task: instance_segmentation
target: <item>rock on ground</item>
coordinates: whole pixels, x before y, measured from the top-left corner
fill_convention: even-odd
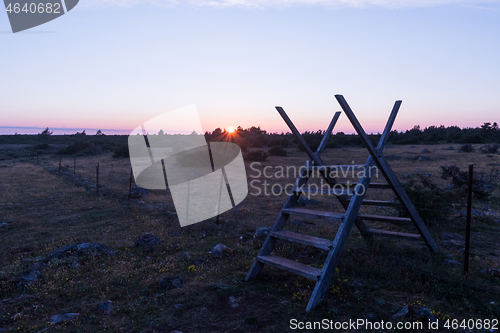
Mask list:
[[[134,244],[134,247],[151,247],[156,246],[161,244],[162,242],[161,240],[150,233],[146,233],[137,239]]]
[[[409,310],[408,305],[406,305],[397,312],[393,315],[392,314],[392,319],[398,318],[399,317],[403,317],[408,314]]]
[[[61,259],[72,256],[80,257],[83,256],[88,256],[111,255],[116,253],[116,252],[101,244],[90,242],[86,243],[74,244],[55,250],[46,257],[44,261],[47,262],[53,259]]]
[[[106,313],[106,314],[110,314],[112,310],[113,306],[112,305],[112,301],[108,300],[109,301],[102,302],[98,304],[97,309]]]
[[[218,244],[211,250],[211,254],[215,256],[221,256],[226,253],[228,253],[232,250],[226,246],[222,244]]]
[[[180,277],[176,276],[172,277],[168,277],[164,278],[160,281],[160,288],[168,290],[180,287],[185,284],[185,280]]]
[[[254,237],[259,238],[267,236],[270,233],[271,229],[271,228],[266,227],[262,227],[257,229],[254,235]]]
[[[130,198],[134,198],[135,199],[140,198],[149,194],[150,192],[149,190],[136,186],[137,187],[133,187],[130,192]]]
[[[297,203],[297,207],[303,207],[311,205],[317,204],[320,202],[314,199],[310,199],[302,197],[300,198],[299,198]]]
[[[50,318],[50,322],[51,324],[55,324],[62,321],[66,321],[71,320],[80,315],[78,314],[80,313],[68,313],[64,314],[56,315]]]

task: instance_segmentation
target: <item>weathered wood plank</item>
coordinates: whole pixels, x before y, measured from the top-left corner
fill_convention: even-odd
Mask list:
[[[295,215],[303,217],[315,218],[319,218],[328,220],[337,221],[341,221],[344,216],[344,214],[340,213],[321,211],[312,210],[300,208],[289,208],[285,209],[282,209],[282,214]]]
[[[332,246],[332,240],[325,239],[311,236],[292,232],[290,231],[281,231],[271,232],[271,236],[285,240],[306,245],[326,250],[329,251]]]
[[[318,171],[318,170],[330,172],[333,170],[338,170],[338,172],[343,172],[348,174],[354,170],[354,172],[364,171],[365,165],[324,165],[316,166],[318,165],[313,165],[308,167],[309,172],[310,171]]]
[[[288,259],[269,254],[270,255],[259,256],[255,259],[260,262],[297,274],[316,281],[321,274],[321,269],[310,266]]]
[[[389,189],[391,188],[389,184],[385,183],[370,183],[369,186],[369,188],[382,189]],[[348,187],[354,187],[358,185],[358,183],[356,182],[338,182],[337,184]]]
[[[411,240],[423,241],[424,239],[418,234],[403,233],[399,232],[395,232],[377,229],[369,229],[365,232],[378,236],[390,237],[397,238],[403,238]]]
[[[363,199],[362,205],[375,206],[394,207],[398,208],[402,208],[405,207],[401,204],[396,202],[388,201],[373,200],[369,200],[365,199],[364,201]]]
[[[356,217],[366,220],[377,221],[394,223],[395,224],[407,224],[412,222],[413,221],[409,218],[395,217],[390,216],[372,215],[364,214],[360,214]]]
[[[307,194],[315,196],[316,195],[334,195],[338,196],[347,195],[352,195],[354,191],[350,191],[347,189],[343,190],[337,189],[332,189],[324,190],[318,189],[302,188],[298,188],[293,190],[296,192],[299,192],[303,194]]]

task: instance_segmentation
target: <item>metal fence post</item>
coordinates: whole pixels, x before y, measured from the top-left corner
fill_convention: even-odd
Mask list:
[[[96,167],[96,193],[98,196],[99,192],[99,162]]]
[[[470,236],[471,214],[472,195],[473,185],[473,166],[472,163],[469,167],[468,183],[467,200],[467,205],[466,228],[466,233],[464,259],[464,275],[468,277],[469,267],[469,252]]]

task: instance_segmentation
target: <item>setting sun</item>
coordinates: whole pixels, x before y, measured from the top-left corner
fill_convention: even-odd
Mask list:
[[[236,130],[232,127],[229,127],[228,130],[229,133],[232,133]]]

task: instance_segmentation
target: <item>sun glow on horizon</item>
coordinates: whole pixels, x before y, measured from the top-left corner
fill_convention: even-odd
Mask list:
[[[233,127],[229,127],[228,129],[228,133],[234,133],[235,129]]]

